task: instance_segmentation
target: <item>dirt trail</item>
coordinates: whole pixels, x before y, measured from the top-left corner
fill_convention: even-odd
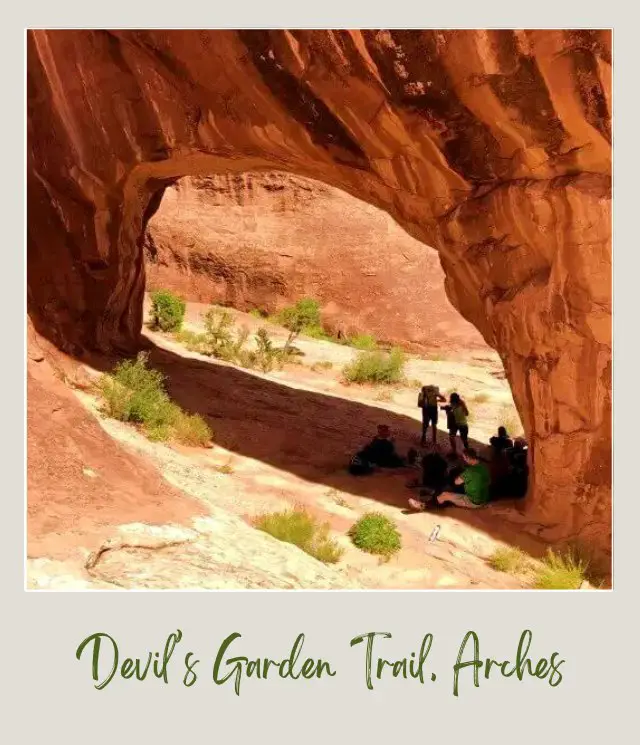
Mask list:
[[[356,354],[350,347],[304,338],[296,345],[304,352],[303,363],[269,374],[245,370],[192,353],[167,336],[147,331],[152,365],[167,374],[167,388],[174,399],[187,410],[200,413],[213,426],[215,447],[199,449],[150,442],[133,427],[101,417],[97,400],[89,391],[75,391],[83,406],[95,416],[106,433],[146,463],[155,466],[168,483],[199,504],[203,514],[177,524],[128,523],[119,527],[114,537],[94,547],[88,586],[170,588],[304,587],[317,588],[522,588],[519,579],[490,569],[485,560],[500,544],[519,545],[534,555],[541,555],[546,546],[523,529],[525,519],[518,502],[501,502],[474,513],[454,508],[435,514],[407,514],[408,480],[418,473],[408,468],[357,479],[344,471],[348,457],[371,437],[378,422],[389,423],[401,452],[418,443],[420,429],[416,384],[386,391],[365,386],[345,385],[340,381],[340,368]],[[467,400],[473,413],[470,436],[480,444],[486,441],[513,405],[497,356],[486,354],[468,359],[409,360],[406,376],[424,382],[437,381],[444,391],[458,390]],[[346,551],[337,566],[326,567],[294,547],[279,542],[251,527],[252,516],[300,503],[331,526],[332,535]],[[404,548],[387,563],[356,549],[345,534],[358,517],[370,510],[382,511],[398,523]],[[201,331],[199,318],[205,307],[189,303],[186,327]],[[265,323],[246,314],[233,312],[238,324],[254,330]],[[311,364],[330,361],[332,368],[313,372]],[[428,538],[435,524],[441,527],[438,540],[430,544]],[[268,327],[277,340],[285,338],[284,329]],[[40,558],[38,573],[47,575]],[[440,432],[441,445],[447,438]]]

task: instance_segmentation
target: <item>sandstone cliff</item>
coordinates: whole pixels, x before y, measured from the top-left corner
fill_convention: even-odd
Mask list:
[[[608,31],[284,31],[39,31],[28,33],[28,310],[38,330],[69,350],[131,348],[138,343],[144,287],[143,232],[168,182],[184,176],[255,170],[286,170],[331,184],[388,211],[412,235],[439,250],[450,300],[500,353],[533,449],[534,483],[530,499],[532,512],[557,523],[557,534],[578,536],[605,549],[610,545],[611,505],[611,184],[611,39]]]
[[[343,192],[311,180],[278,173],[219,174],[208,178],[183,179],[165,191],[160,208],[149,222],[145,239],[147,288],[170,288],[190,300],[227,304],[242,310],[261,309],[271,313],[306,296],[321,300],[324,323],[333,330],[346,334],[373,333],[378,339],[424,351],[436,349],[487,349],[481,334],[450,305],[444,289],[444,275],[436,252],[407,235],[386,213]]]

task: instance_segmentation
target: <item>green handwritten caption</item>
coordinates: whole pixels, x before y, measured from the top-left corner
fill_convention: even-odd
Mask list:
[[[91,676],[96,690],[103,690],[117,678],[141,680],[154,677],[168,684],[179,674],[174,669],[179,666],[182,686],[191,687],[198,681],[199,660],[191,650],[184,654],[182,666],[172,662],[176,648],[183,638],[182,630],[178,630],[168,635],[162,652],[149,652],[143,657],[122,657],[116,640],[107,633],[99,632],[86,637],[76,649],[75,658],[80,661],[87,658],[91,659]],[[268,680],[277,677],[285,679],[304,680],[335,677],[337,672],[329,661],[302,656],[305,637],[303,633],[298,634],[287,657],[277,661],[268,657],[251,659],[237,653],[242,635],[235,631],[222,641],[214,658],[210,661],[211,679],[216,685],[231,685],[239,697],[244,679]],[[556,651],[549,658],[541,657],[535,663],[529,654],[534,634],[529,630],[523,630],[519,640],[514,661],[481,657],[479,636],[474,630],[467,632],[461,643],[456,660],[451,669],[452,694],[458,698],[463,675],[471,680],[475,688],[480,687],[480,681],[498,675],[523,681],[526,677],[544,680],[554,689],[564,680],[560,668],[565,662]],[[420,685],[439,680],[435,672],[426,668],[434,640],[432,633],[425,634],[417,650],[400,659],[390,660],[381,655],[380,648],[393,635],[388,632],[369,632],[350,639],[350,647],[363,649],[364,674],[363,681],[368,690],[374,690],[375,682],[387,677],[416,680]]]

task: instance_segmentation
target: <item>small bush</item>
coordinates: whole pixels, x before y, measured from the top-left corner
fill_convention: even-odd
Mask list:
[[[329,370],[333,368],[333,363],[325,360],[326,361],[320,361],[313,364],[310,368],[312,371],[317,372],[325,370]]]
[[[210,345],[206,334],[193,332],[193,331],[182,329],[174,334],[174,337],[177,342],[184,345],[189,351],[196,352],[203,354],[210,354]]]
[[[124,422],[151,423],[169,419],[171,402],[164,389],[164,377],[160,372],[147,368],[148,354],[140,353],[135,361],[127,360],[118,364],[111,375],[103,376],[100,387],[104,400],[107,415]]]
[[[400,550],[401,546],[401,536],[394,523],[383,514],[374,512],[364,514],[351,528],[348,533],[355,545],[363,551],[388,557]]]
[[[282,359],[282,351],[275,347],[266,329],[260,328],[255,335],[255,339],[257,347],[256,352],[256,364],[262,372],[267,373],[271,371]]]
[[[295,508],[279,512],[268,513],[257,518],[254,524],[256,528],[265,532],[282,541],[295,545],[313,557],[325,563],[336,563],[341,558],[343,551],[336,542],[328,537],[329,529],[328,524],[320,524],[302,508]]]
[[[371,351],[377,349],[378,345],[377,341],[373,335],[365,334],[359,334],[350,339],[350,345],[360,350]]]
[[[165,290],[161,290],[152,293],[151,298],[152,302],[151,313],[151,328],[159,328],[163,331],[175,331],[181,328],[184,318],[186,308],[186,304],[182,299],[170,292]]]
[[[571,549],[564,554],[556,553],[549,549],[543,562],[542,566],[537,572],[534,587],[538,589],[557,590],[578,589],[587,578],[588,564]]]
[[[273,320],[288,329],[290,333],[283,348],[284,358],[288,356],[290,347],[301,332],[315,338],[326,339],[330,338],[322,326],[319,302],[311,298],[303,298],[293,306],[286,307],[275,316]]]
[[[234,351],[233,322],[232,316],[227,310],[211,307],[204,316],[205,333],[208,344],[210,348],[210,354],[215,357],[227,361],[233,361],[235,355]]]
[[[197,415],[188,415],[170,399],[164,387],[164,377],[159,371],[148,368],[148,353],[140,353],[135,361],[128,360],[118,364],[112,373],[104,376],[99,384],[104,403],[105,414],[121,421],[139,423],[149,439],[162,441],[175,439],[185,444],[204,445],[211,440],[212,434],[207,424]]]
[[[498,571],[514,574],[518,574],[526,571],[530,566],[530,559],[520,548],[505,548],[498,548],[489,558],[488,562],[491,567]]]
[[[486,403],[490,400],[490,396],[488,394],[484,393],[478,393],[480,394],[476,394],[473,398],[473,401],[478,404]]]
[[[387,390],[381,390],[376,393],[375,398],[376,401],[389,402],[393,401],[393,395],[391,391]]]
[[[196,414],[188,414],[181,410],[175,419],[173,427],[176,439],[183,444],[193,446],[205,446],[210,443],[212,435],[211,430],[202,417]]]
[[[350,383],[360,383],[395,384],[401,382],[404,378],[405,355],[401,349],[395,348],[388,353],[380,350],[361,352],[355,360],[343,368],[343,378]]]
[[[266,311],[259,309],[255,308],[251,310],[250,309],[249,314],[253,317],[262,320],[268,317],[268,313]]]
[[[303,327],[303,328],[301,333],[312,338],[322,340],[328,341],[333,340],[331,336],[322,326],[318,325],[311,325]]]
[[[309,329],[315,329],[322,328],[320,306],[317,300],[310,298],[303,298],[294,305],[284,308],[276,317],[283,326],[291,331],[300,333]]]

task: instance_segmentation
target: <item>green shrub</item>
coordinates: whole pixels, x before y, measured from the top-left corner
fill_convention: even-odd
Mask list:
[[[209,344],[207,335],[202,333],[197,333],[186,329],[182,329],[174,334],[174,337],[177,342],[182,344],[190,351],[196,352],[207,355],[211,353],[211,345]]]
[[[104,402],[104,410],[107,415],[124,422],[132,422],[142,425],[143,430],[150,439],[163,441],[173,439],[188,444],[205,444],[210,441],[212,434],[207,424],[197,415],[188,415],[176,404],[172,402],[164,387],[164,377],[159,371],[148,368],[148,353],[140,353],[134,361],[128,360],[118,364],[112,373],[102,377],[100,384],[100,389]]]
[[[347,382],[360,384],[364,383],[395,384],[401,382],[404,378],[405,354],[400,348],[394,348],[388,353],[381,350],[361,352],[354,361],[345,366],[343,370],[343,377]]]
[[[284,357],[288,356],[290,346],[301,332],[317,338],[328,338],[322,326],[319,302],[311,298],[303,298],[294,305],[285,308],[276,315],[273,320],[288,329],[290,333],[283,348]]]
[[[580,557],[572,549],[563,554],[549,550],[541,566],[537,571],[534,586],[538,589],[557,590],[578,589],[587,578],[588,565],[584,559]]]
[[[262,320],[268,317],[268,313],[266,311],[259,309],[255,308],[249,311],[249,315],[260,320]]]
[[[186,307],[185,302],[180,298],[169,291],[164,290],[160,290],[152,293],[151,298],[152,303],[151,312],[151,322],[150,324],[152,328],[159,328],[163,331],[175,331],[181,328],[184,318]]]
[[[514,574],[518,574],[527,570],[531,565],[530,557],[519,548],[511,547],[499,548],[489,557],[488,562],[491,567],[498,571]]]
[[[382,390],[377,392],[375,396],[375,400],[385,402],[389,402],[393,401],[393,395],[391,391],[387,390]]]
[[[360,350],[371,351],[377,349],[378,345],[377,341],[374,336],[367,334],[360,334],[350,338],[350,345]]]
[[[175,438],[183,444],[193,446],[205,446],[209,444],[211,440],[212,434],[211,430],[207,424],[200,415],[194,414],[188,414],[181,410],[177,415],[173,425]]]
[[[317,372],[324,370],[328,370],[333,368],[333,363],[325,360],[326,361],[320,361],[313,364],[310,368],[312,371]]]
[[[168,414],[171,402],[164,389],[164,377],[160,372],[147,367],[148,353],[140,353],[135,361],[127,360],[118,364],[111,375],[107,375],[102,378],[100,386],[105,404],[105,412],[110,416],[121,421],[143,423],[166,419]]]
[[[331,334],[326,331],[321,325],[307,325],[309,326],[304,326],[301,333],[309,337],[316,339],[328,341],[332,340]]]
[[[363,551],[388,557],[400,550],[401,546],[401,535],[392,520],[379,512],[370,512],[362,516],[351,528],[348,533],[354,544]]]
[[[343,551],[334,540],[329,538],[329,524],[320,524],[303,508],[295,508],[266,514],[256,518],[255,527],[271,535],[279,540],[295,545],[313,557],[325,563],[336,563],[341,558]]]
[[[211,307],[204,316],[205,333],[208,344],[210,348],[210,354],[214,357],[228,361],[233,361],[235,355],[234,351],[233,320],[232,315],[227,310]]]
[[[282,358],[282,351],[275,347],[266,329],[260,328],[255,335],[255,339],[257,347],[256,352],[256,364],[261,371],[266,373],[272,371],[275,366]]]
[[[320,306],[317,300],[310,298],[303,298],[294,305],[285,308],[276,315],[277,319],[283,326],[291,331],[299,333],[308,328],[312,329],[322,327]]]

